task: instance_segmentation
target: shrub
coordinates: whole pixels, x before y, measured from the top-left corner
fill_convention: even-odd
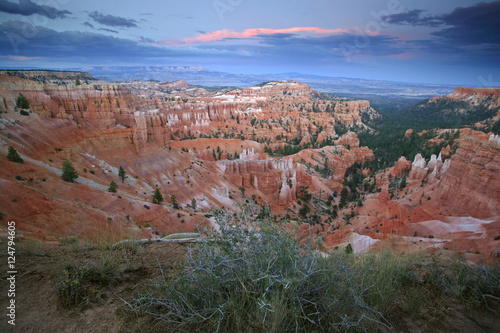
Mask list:
[[[133,312],[163,321],[165,331],[232,332],[253,331],[257,332],[368,331],[378,331],[382,326],[391,329],[390,318],[396,319],[403,313],[410,316],[430,313],[425,308],[431,308],[438,297],[428,297],[430,289],[434,294],[442,293],[479,303],[484,301],[483,294],[500,297],[500,265],[493,268],[472,267],[458,260],[395,254],[384,252],[376,254],[348,254],[344,251],[331,251],[328,257],[317,255],[314,243],[308,234],[302,234],[296,237],[286,231],[285,226],[265,219],[256,221],[249,218],[257,212],[244,207],[237,216],[214,211],[218,231],[205,228],[203,241],[195,244],[195,248],[189,250],[185,268],[180,269],[171,279],[165,279],[163,272],[153,280],[134,298],[126,303]]]
[[[341,252],[336,253],[334,258],[324,258],[317,256],[310,241],[300,242],[295,239],[282,227],[264,219],[256,223],[240,221],[242,228],[233,226],[232,216],[215,213],[219,232],[205,231],[206,241],[199,243],[195,251],[189,251],[186,274],[179,273],[177,277],[171,280],[160,279],[152,281],[142,294],[128,303],[133,311],[148,314],[179,330],[215,331],[230,332],[244,331],[249,327],[266,332],[310,331],[314,328],[329,331],[356,327],[367,328],[376,323],[385,323],[383,316],[368,303],[369,298],[377,297],[377,291],[362,287],[361,279],[370,274],[370,270],[360,271],[353,261],[353,257]],[[394,270],[388,277],[397,278],[399,270]],[[246,210],[241,217],[251,215]],[[373,277],[365,277],[373,282]]]
[[[29,112],[24,110],[21,110],[20,113],[20,115],[27,116],[29,116]]]
[[[108,285],[114,279],[116,272],[116,261],[108,255],[102,255],[97,264],[91,262],[78,265],[68,264],[63,271],[63,277],[56,285],[56,293],[59,304],[65,307],[84,305],[94,302],[100,299],[102,292],[96,287]]]
[[[9,146],[8,150],[7,159],[10,161],[18,163],[24,163],[24,160],[21,158],[16,149],[11,146]]]
[[[30,105],[28,101],[25,96],[24,96],[20,93],[18,96],[16,103],[16,106],[21,109],[29,109],[30,107]]]
[[[113,181],[112,180],[108,189],[109,192],[116,193],[118,188],[118,185]]]

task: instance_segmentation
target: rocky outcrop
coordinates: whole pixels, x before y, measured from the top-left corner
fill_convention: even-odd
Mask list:
[[[25,79],[46,83],[56,83],[75,84],[78,80],[83,84],[91,82],[99,82],[103,83],[103,81],[97,80],[88,72],[70,71],[42,70],[14,70],[0,70],[0,75],[4,75],[15,76],[20,78]]]
[[[159,87],[169,89],[189,89],[191,86],[184,80],[179,80],[177,81],[165,83],[160,84]]]
[[[295,81],[271,81],[257,86],[253,86],[242,90],[241,95],[255,96],[282,97],[284,96],[305,97],[310,97],[312,93],[312,88],[309,86],[303,83]]]
[[[457,99],[471,98],[472,96],[485,97],[491,96],[494,97],[500,97],[500,88],[474,88],[459,87],[455,88],[453,93],[447,95],[447,97]]]
[[[407,172],[411,170],[412,163],[409,160],[408,162],[404,156],[402,156],[397,162],[395,167],[393,168],[392,173],[393,176],[400,177]]]
[[[346,147],[353,148],[359,148],[359,140],[356,133],[354,132],[349,131],[345,134],[339,139],[335,141],[335,145],[342,145]]]
[[[224,161],[220,162],[224,167],[224,176],[230,181],[238,187],[252,188],[261,192],[267,195],[273,195],[278,193],[281,182],[281,172],[274,168],[273,162],[270,160],[261,160],[257,161],[247,160],[240,161],[239,159],[235,161]]]
[[[456,87],[454,92],[445,96],[432,98],[428,101],[435,103],[443,101],[448,101],[455,102],[453,101],[463,102],[463,103],[459,111],[461,113],[468,113],[473,114],[480,110],[484,113],[484,108],[492,112],[499,111],[492,117],[495,121],[500,119],[500,101],[500,88],[474,88]]]
[[[427,176],[428,172],[428,170],[426,166],[426,162],[424,158],[423,158],[421,154],[417,154],[414,159],[411,170],[409,175],[409,179],[413,180],[418,179],[423,179]]]
[[[444,165],[443,169],[447,168],[447,171],[438,188],[439,194],[439,200],[450,207],[458,214],[464,214],[480,218],[494,216],[500,214],[500,147],[494,142],[487,142],[470,139],[462,142],[456,153],[452,156],[449,166]]]

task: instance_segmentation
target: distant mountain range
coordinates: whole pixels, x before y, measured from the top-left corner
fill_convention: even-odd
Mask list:
[[[273,80],[294,80],[306,83],[317,91],[331,93],[342,96],[361,98],[379,97],[400,98],[419,100],[451,93],[455,87],[451,85],[427,84],[410,83],[352,78],[311,75],[298,73],[266,74],[255,75],[247,74],[236,74],[212,71],[202,67],[166,67],[144,66],[94,66],[90,67],[74,68],[77,70],[89,72],[99,79],[111,81],[149,80],[166,81],[186,80],[189,84],[209,86],[231,86],[246,87]]]

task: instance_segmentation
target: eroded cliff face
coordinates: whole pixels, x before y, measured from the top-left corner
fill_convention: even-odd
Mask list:
[[[464,108],[460,111],[465,113],[474,112],[478,108],[484,107],[488,110],[494,110],[500,108],[500,88],[474,88],[456,87],[454,92],[445,96],[432,98],[428,101],[435,103],[445,100],[463,102],[468,106],[469,110]],[[500,109],[492,118],[495,122],[500,119]]]
[[[66,229],[50,232],[61,235],[86,230],[87,221],[107,220],[107,214],[113,214],[131,228],[148,224],[153,227],[149,232],[191,231],[215,206],[235,210],[235,204],[254,198],[260,204],[268,204],[280,214],[297,210],[297,199],[305,189],[321,202],[342,189],[345,171],[356,162],[361,163],[373,157],[371,150],[360,146],[355,132],[349,132],[340,138],[335,131],[335,125],[359,126],[363,112],[372,112],[369,103],[364,101],[324,100],[307,85],[297,82],[266,83],[258,89],[241,89],[224,93],[190,88],[185,82],[165,83],[150,83],[132,82],[125,86],[92,80],[76,82],[76,76],[68,75],[60,80],[43,79],[38,72],[36,80],[0,74],[0,109],[9,111],[0,119],[0,150],[4,155],[8,145],[13,145],[29,162],[30,166],[22,170],[22,177],[35,180],[24,183],[13,181],[14,166],[10,166],[0,175],[4,180],[2,190],[10,196],[20,196],[27,188],[42,194],[33,197],[33,207],[38,207],[28,216],[17,214],[13,202],[5,211],[38,232],[50,228],[45,221],[52,219],[69,220],[68,216],[78,214],[81,207],[81,220]],[[82,180],[69,186],[56,175],[64,159],[71,159]],[[303,150],[296,154],[280,157],[264,153],[266,147],[277,149],[289,145],[298,146]],[[16,107],[16,100],[20,92],[28,99],[32,113],[24,117]],[[162,190],[165,205],[151,206],[151,196],[156,187]],[[106,191],[112,179],[119,184],[119,197]],[[130,177],[123,182],[117,178],[120,165]],[[60,196],[55,191],[59,185],[65,187]],[[174,209],[172,195],[182,208]],[[197,210],[192,207],[192,198],[197,201]],[[137,90],[144,83],[145,90]]]
[[[500,144],[494,140],[482,141],[471,139],[462,142],[455,155],[452,156],[449,167],[438,188],[439,198],[440,202],[450,207],[454,212],[480,218],[495,216],[500,214]]]
[[[242,90],[241,95],[256,96],[280,97],[285,96],[293,96],[310,97],[313,92],[311,87],[303,83],[294,81],[272,81],[261,85],[255,86],[250,87]]]

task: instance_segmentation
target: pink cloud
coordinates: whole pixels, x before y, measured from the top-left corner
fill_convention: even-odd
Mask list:
[[[11,59],[13,60],[22,61],[36,59],[39,57],[32,57],[20,56],[8,55],[6,56],[2,56],[0,57],[7,58]]]
[[[203,43],[211,42],[228,38],[237,39],[246,39],[261,35],[280,34],[307,32],[311,32],[318,35],[328,36],[329,35],[335,35],[349,33],[362,33],[370,35],[378,34],[370,31],[361,31],[353,29],[325,29],[317,27],[291,27],[293,28],[277,29],[258,28],[252,29],[247,29],[242,32],[237,32],[225,29],[206,33],[191,37],[186,38],[181,41],[164,41],[163,44],[176,45],[181,45]]]

